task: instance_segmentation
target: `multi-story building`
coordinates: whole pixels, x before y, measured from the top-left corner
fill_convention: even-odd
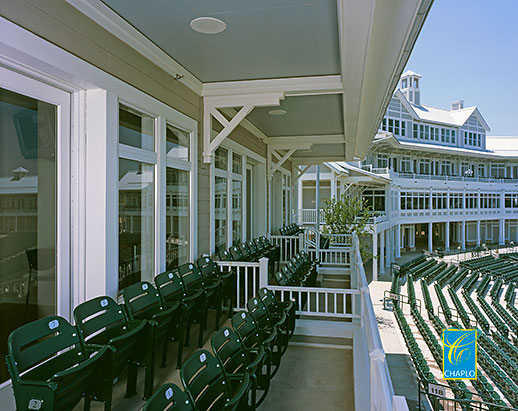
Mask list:
[[[398,88],[393,95],[372,146],[364,161],[356,165],[364,170],[388,179],[385,184],[378,183],[378,187],[362,187],[361,193],[378,217],[374,225],[373,246],[381,272],[404,250],[424,248],[429,250],[472,247],[492,243],[518,242],[518,152],[516,148],[518,138],[486,136],[490,129],[476,106],[465,107],[462,100],[454,101],[448,110],[424,105],[420,88],[421,76],[409,70],[402,75]],[[338,172],[323,173],[324,185],[338,188],[328,196],[340,195],[340,181],[347,182]],[[303,196],[299,216],[309,213],[303,210],[315,195],[309,192],[307,198]],[[342,163],[327,164],[331,170],[352,165]],[[316,178],[313,173],[306,176],[308,184]],[[302,181],[300,187],[306,193]]]

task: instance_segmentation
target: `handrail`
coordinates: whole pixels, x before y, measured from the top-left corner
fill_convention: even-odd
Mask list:
[[[408,411],[408,407],[405,401],[397,401],[388,369],[385,354],[380,336],[367,281],[359,246],[359,239],[356,233],[353,233],[353,253],[357,277],[358,285],[361,292],[361,328],[365,335],[369,357],[370,369],[369,367],[370,381],[370,409],[375,410],[391,411],[393,410]]]

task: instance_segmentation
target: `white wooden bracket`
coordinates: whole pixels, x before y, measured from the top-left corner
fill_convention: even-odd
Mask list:
[[[274,174],[291,156],[297,149],[293,148],[288,149],[285,153],[279,153],[276,149],[272,149],[268,144],[268,179],[271,180]],[[276,158],[276,162],[272,159],[275,157]]]
[[[298,181],[300,178],[301,177],[308,171],[311,166],[312,165],[308,165],[301,169],[299,168],[301,167],[296,167],[296,170],[297,174],[294,180],[294,181]]]
[[[235,129],[255,107],[274,106],[278,106],[281,99],[284,99],[284,93],[276,92],[278,93],[262,93],[236,96],[236,95],[209,96],[204,98],[203,137],[204,137],[203,156],[203,160],[206,164],[211,162],[215,151],[219,146]],[[223,129],[211,140],[212,124],[213,117],[223,126]],[[234,116],[229,120],[224,116],[220,110],[224,108],[239,108]]]

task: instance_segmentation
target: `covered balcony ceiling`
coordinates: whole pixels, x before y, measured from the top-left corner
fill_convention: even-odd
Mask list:
[[[246,118],[256,127],[280,150],[296,149],[292,157],[312,157],[317,161],[363,158],[370,146],[392,93],[404,67],[433,0],[213,0],[146,0],[66,0],[120,37],[117,19],[156,45],[178,64],[178,72],[185,83],[213,102],[231,96],[252,101],[253,109]],[[226,29],[218,34],[208,35],[194,31],[189,24],[198,17],[218,18],[226,24]],[[315,145],[308,149],[307,144],[297,147],[300,136],[311,138]],[[285,115],[275,116],[267,113],[273,109],[286,110]],[[269,100],[261,97],[269,93],[276,97]]]

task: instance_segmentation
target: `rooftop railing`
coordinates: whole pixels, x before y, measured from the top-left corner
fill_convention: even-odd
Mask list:
[[[476,182],[501,183],[517,183],[518,179],[514,178],[501,178],[487,177],[465,176],[443,175],[424,174],[407,172],[392,172],[392,175],[396,177],[409,179],[422,180],[434,180],[453,181]]]

